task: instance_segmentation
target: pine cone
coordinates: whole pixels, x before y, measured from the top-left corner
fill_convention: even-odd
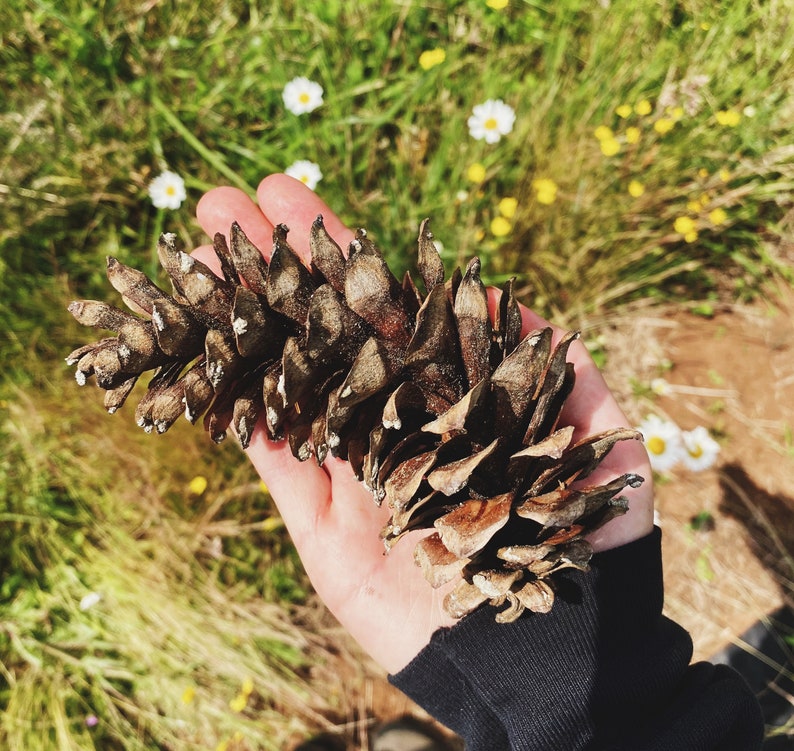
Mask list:
[[[230,426],[245,448],[261,414],[271,440],[287,439],[295,458],[323,462],[328,452],[349,461],[378,504],[386,503],[391,516],[381,535],[387,549],[412,529],[434,530],[416,545],[415,559],[434,588],[460,577],[444,603],[449,614],[460,618],[484,603],[507,606],[495,618],[508,623],[525,610],[548,612],[554,600],[553,573],[567,567],[586,569],[592,552],[584,536],[628,508],[619,491],[643,482],[637,474],[624,474],[601,486],[582,483],[618,441],[639,438],[637,431],[618,428],[572,443],[573,427],[558,425],[560,413],[576,377],[566,352],[577,334],[568,334],[553,348],[551,328],[535,331],[520,339],[521,315],[509,281],[492,323],[477,258],[447,281],[426,220],[419,229],[418,266],[426,292],[423,296],[407,273],[401,284],[391,273],[377,248],[360,229],[345,256],[317,218],[311,230],[312,264],[307,268],[287,242],[287,227],[277,226],[269,265],[236,223],[231,228],[230,247],[220,233],[213,239],[223,277],[176,247],[174,235],[161,236],[157,253],[173,284],[172,294],[163,291],[141,273],[110,258],[106,269],[111,283],[132,308],[146,312],[143,318],[96,301],[73,302],[68,309],[81,324],[114,331],[118,335],[77,349],[67,359],[82,386],[91,375],[105,392],[105,405],[110,413],[122,405],[143,371],[155,372],[136,410],[137,423],[147,431],[165,432],[182,413],[193,423],[204,414],[204,427],[215,441],[222,441]]]

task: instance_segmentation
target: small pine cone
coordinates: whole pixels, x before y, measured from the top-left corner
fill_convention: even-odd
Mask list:
[[[548,612],[554,600],[553,573],[568,567],[586,569],[592,552],[584,536],[627,509],[621,490],[639,485],[643,478],[627,473],[599,486],[583,482],[618,441],[640,438],[636,431],[618,428],[573,443],[573,427],[558,425],[563,406],[573,387],[576,373],[566,354],[577,334],[569,334],[553,347],[551,329],[536,330],[521,340],[521,314],[508,281],[492,323],[477,258],[447,281],[426,220],[419,227],[418,267],[425,291],[422,295],[408,274],[401,283],[392,274],[379,250],[361,229],[345,255],[317,218],[310,231],[312,262],[308,268],[287,243],[287,227],[277,226],[269,264],[236,223],[232,226],[229,245],[221,234],[213,239],[223,276],[177,248],[173,234],[161,236],[157,252],[174,288],[169,295],[137,271],[109,258],[109,282],[143,318],[96,301],[73,302],[68,309],[81,324],[114,331],[118,336],[78,348],[67,357],[81,386],[91,375],[106,392],[105,405],[111,413],[121,406],[144,370],[155,372],[136,410],[136,422],[147,431],[165,432],[182,413],[193,423],[203,415],[205,431],[220,442],[231,427],[245,448],[261,415],[270,439],[287,440],[296,459],[323,462],[328,453],[346,459],[379,505],[385,503],[392,514],[381,535],[387,550],[410,530],[433,530],[416,545],[415,558],[432,587],[459,579],[444,603],[451,616],[460,618],[486,602],[503,608],[495,618],[506,623],[525,611]]]

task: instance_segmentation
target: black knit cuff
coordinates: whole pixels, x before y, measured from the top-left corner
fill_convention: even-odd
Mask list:
[[[466,740],[466,751],[509,751],[510,747],[504,728],[469,681],[454,665],[435,638],[408,665],[395,675],[389,676],[389,681],[421,706],[440,722]]]

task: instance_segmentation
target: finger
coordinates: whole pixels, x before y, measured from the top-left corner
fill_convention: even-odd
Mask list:
[[[224,234],[228,241],[231,224],[236,221],[256,247],[268,258],[271,252],[273,225],[269,223],[253,200],[241,190],[230,187],[218,187],[207,192],[199,201],[196,211],[197,218],[203,230],[212,238],[218,233]]]
[[[519,306],[522,318],[522,326],[521,335],[523,339],[529,332],[542,328],[551,327],[553,331],[555,343],[564,335],[565,331],[561,328],[552,324],[520,302]],[[487,287],[489,310],[493,319],[498,308],[502,293],[501,289],[494,287]]]
[[[208,266],[217,277],[222,277],[222,272],[219,260],[216,253],[211,245],[201,245],[193,250],[190,254]]]
[[[628,502],[628,512],[613,519],[605,525],[589,535],[588,539],[596,552],[612,548],[645,536],[652,530],[654,522],[654,495],[652,474],[645,450],[642,444],[637,441],[625,441],[616,445],[594,473],[586,481],[593,484],[607,481],[626,472],[632,472],[644,478],[644,482],[637,488],[627,487],[620,493]]]
[[[578,339],[570,344],[567,359],[574,364],[576,371],[576,380],[573,394],[567,400],[562,412],[561,417],[565,424],[573,425],[576,429],[575,439],[613,427],[628,427],[627,419],[619,407],[596,365],[583,343]],[[550,327],[553,333],[553,344],[557,344],[566,332],[561,328],[550,323],[542,317],[522,304],[519,304],[522,320],[522,337],[535,330]],[[497,308],[502,294],[501,290],[491,287],[488,291],[489,307],[492,317]]]
[[[390,516],[387,506],[377,506],[371,492],[356,478],[349,462],[329,457],[324,465],[331,479],[332,489],[332,504],[329,511],[332,523],[341,528],[345,536],[361,536],[375,543],[379,555],[385,550],[378,535]]]
[[[644,535],[651,529],[653,521],[653,490],[652,473],[645,448],[639,441],[627,440],[615,445],[599,466],[588,478],[587,483],[599,484],[625,473],[636,473],[646,480],[639,488],[627,488],[622,492],[630,501],[628,513],[614,520],[590,537],[595,549],[602,550]],[[575,427],[574,441],[613,428],[631,426],[582,341],[575,341],[569,348],[568,359],[574,363],[576,375],[574,390],[564,405],[560,418],[561,423]],[[521,304],[522,336],[535,329],[552,326],[554,342],[558,341],[565,332]],[[499,289],[489,288],[489,305],[492,312],[497,308],[501,293]]]
[[[313,461],[299,462],[293,457],[287,442],[270,442],[262,425],[258,425],[253,434],[247,454],[269,489],[297,547],[311,550],[325,519],[331,500],[331,486],[327,473]],[[243,192],[234,188],[222,187],[211,190],[203,196],[197,207],[197,218],[204,231],[212,237],[219,232],[228,238],[231,223],[236,220],[253,243],[269,257],[272,244],[273,223],[268,220],[257,205]],[[271,182],[274,192],[270,196],[275,204],[284,208],[286,221],[300,221],[301,217],[310,217],[306,223],[305,246],[308,250],[308,229],[317,214],[325,212],[338,232],[341,224],[328,207],[298,181],[283,176]],[[211,246],[203,246],[197,250],[197,256],[218,273],[219,264]],[[292,201],[301,202],[301,208],[294,210]],[[283,196],[281,190],[282,182],[286,186]]]
[[[309,234],[311,226],[317,216],[322,214],[326,230],[344,250],[354,237],[354,233],[345,227],[338,217],[318,195],[298,180],[283,174],[273,174],[263,179],[258,187],[257,196],[262,213],[272,225],[284,224],[292,230],[289,239],[290,245],[305,259],[309,259]]]

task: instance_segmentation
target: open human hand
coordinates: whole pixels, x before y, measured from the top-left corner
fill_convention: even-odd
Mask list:
[[[255,429],[247,454],[269,489],[316,591],[340,622],[373,658],[392,674],[406,665],[429,641],[436,629],[456,623],[443,609],[443,600],[450,586],[433,589],[413,561],[413,549],[419,532],[410,534],[386,555],[379,534],[389,516],[388,508],[378,508],[368,491],[354,476],[348,463],[329,456],[321,467],[314,461],[298,462],[293,456],[286,441],[271,442],[263,425]],[[210,238],[219,232],[227,236],[233,220],[238,222],[251,241],[269,255],[274,225],[285,224],[291,229],[290,244],[306,261],[309,257],[309,230],[316,216],[322,214],[327,231],[343,249],[355,237],[315,193],[293,178],[278,174],[264,178],[257,191],[258,205],[239,189],[223,187],[209,191],[197,205],[197,218]],[[590,477],[594,483],[625,473],[637,473],[647,480],[638,488],[627,488],[624,493],[630,503],[630,511],[593,533],[589,538],[596,552],[624,544],[650,533],[653,524],[651,471],[644,446],[635,441],[619,442]],[[576,370],[576,383],[563,411],[562,422],[575,427],[575,440],[607,429],[629,425],[584,346],[576,341],[568,352]],[[522,305],[523,334],[549,324]],[[193,253],[220,274],[212,246],[200,247]],[[499,290],[489,289],[489,302],[493,306],[500,295]],[[564,333],[555,327],[557,339]]]

